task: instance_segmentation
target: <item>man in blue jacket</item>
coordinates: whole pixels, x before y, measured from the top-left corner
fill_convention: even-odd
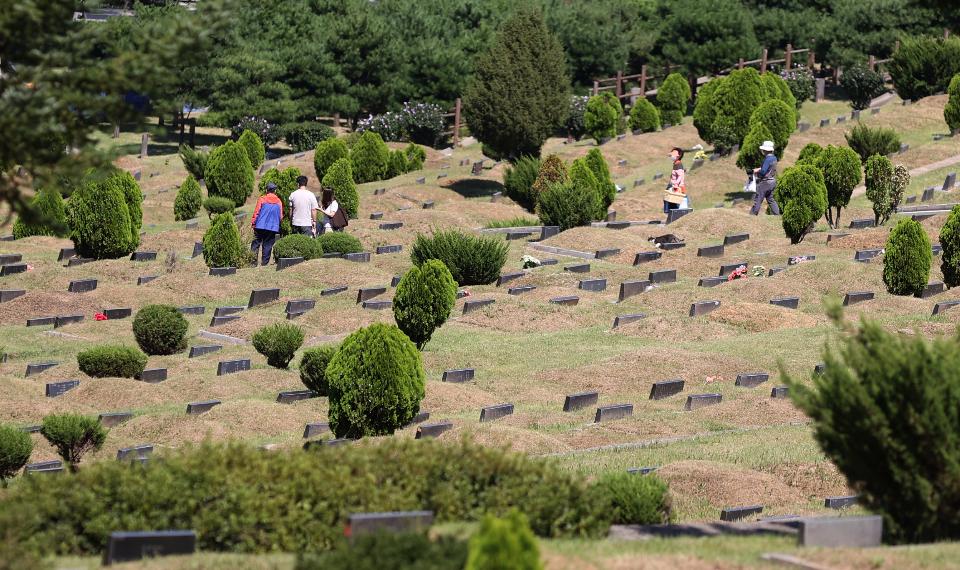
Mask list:
[[[255,236],[251,248],[254,255],[254,264],[256,264],[256,257],[262,245],[261,265],[265,266],[269,264],[272,251],[276,237],[280,230],[280,225],[283,215],[283,207],[282,202],[276,194],[277,186],[272,182],[267,184],[266,193],[258,199],[251,221]]]
[[[750,213],[753,215],[758,215],[764,200],[767,200],[771,210],[774,215],[780,215],[781,211],[774,197],[774,191],[776,186],[777,164],[777,159],[774,153],[775,149],[773,141],[764,141],[758,149],[765,154],[762,164],[759,168],[754,170],[754,174],[756,182],[756,191],[754,203]]]

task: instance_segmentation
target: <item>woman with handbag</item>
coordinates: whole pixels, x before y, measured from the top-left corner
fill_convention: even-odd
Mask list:
[[[348,224],[347,216],[345,212],[334,198],[332,188],[323,188],[321,197],[320,210],[322,214],[322,218],[318,223],[318,234],[322,234],[328,231],[342,231]]]
[[[689,208],[689,201],[686,193],[685,178],[685,170],[682,163],[684,151],[678,147],[674,147],[671,151],[670,156],[673,161],[673,165],[670,180],[666,188],[663,203],[664,214],[673,209],[684,208]]]

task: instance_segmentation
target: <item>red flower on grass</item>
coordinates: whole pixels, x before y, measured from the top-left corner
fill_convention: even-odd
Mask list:
[[[97,313],[96,312],[94,317],[96,321],[103,321],[108,320],[107,314],[100,312]]]

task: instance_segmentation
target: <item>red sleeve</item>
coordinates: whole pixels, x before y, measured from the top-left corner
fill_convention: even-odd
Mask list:
[[[263,199],[262,197],[257,201],[251,220],[251,226],[255,226],[256,219],[260,210],[262,203]]]

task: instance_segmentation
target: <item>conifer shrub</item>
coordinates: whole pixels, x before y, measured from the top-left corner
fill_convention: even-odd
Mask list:
[[[349,152],[346,144],[344,140],[340,138],[330,138],[317,144],[314,156],[314,166],[318,181],[323,179],[328,169],[336,162],[341,159],[348,158]]]
[[[249,260],[248,252],[241,240],[239,230],[232,214],[228,213],[222,213],[215,218],[203,237],[203,254],[205,263],[209,267],[242,267],[247,265]]]
[[[299,367],[299,373],[301,381],[307,389],[309,389],[321,396],[328,396],[328,384],[325,372],[330,361],[339,349],[339,345],[324,345],[322,346],[305,350],[302,355]]]
[[[940,230],[939,241],[942,247],[941,260],[941,269],[945,285],[950,288],[960,285],[960,206],[954,206],[951,210],[946,221]]]
[[[553,183],[547,190],[541,193],[538,197],[537,213],[543,225],[554,226],[559,226],[561,231],[589,224],[598,210],[597,197],[596,192],[581,181],[571,181]]]
[[[751,130],[756,123],[763,123],[770,132],[775,148],[775,154],[778,160],[782,159],[784,151],[788,144],[792,134],[796,129],[796,108],[779,99],[771,99],[758,106],[751,116],[750,123]]]
[[[874,155],[867,160],[865,166],[865,175],[866,197],[872,203],[875,216],[875,225],[881,225],[889,219],[891,212],[891,199],[893,183],[894,167],[891,161],[884,156]]]
[[[134,318],[132,326],[135,339],[142,351],[149,355],[168,355],[183,351],[187,347],[186,335],[188,328],[188,323],[185,317],[172,305],[152,304],[144,307],[139,310]]]
[[[960,71],[960,40],[954,36],[947,39],[936,37],[919,35],[903,37],[900,47],[892,56],[892,60],[887,67],[898,95],[903,99],[916,101],[922,98],[944,92],[948,87],[952,77]]]
[[[507,167],[504,174],[504,187],[506,195],[519,205],[529,211],[533,211],[536,206],[536,195],[532,187],[537,179],[541,166],[541,160],[535,157],[522,156],[512,165]]]
[[[496,281],[505,262],[509,248],[503,240],[492,237],[468,235],[458,230],[434,230],[430,237],[418,233],[411,251],[411,261],[419,267],[428,260],[436,259],[444,263],[459,286],[486,285]]]
[[[305,152],[316,148],[317,144],[323,141],[334,138],[336,134],[332,128],[326,125],[312,121],[306,121],[298,123],[290,123],[282,126],[281,129],[284,138],[295,153]]]
[[[889,210],[891,213],[897,210],[910,183],[911,177],[908,170],[904,165],[898,164],[894,168],[891,186],[890,203]]]
[[[248,197],[252,194],[254,181],[254,169],[245,148],[237,142],[229,141],[217,147],[211,151],[204,177],[207,187],[209,197],[218,196],[230,199],[236,207],[242,206]]]
[[[426,151],[420,146],[413,143],[410,143],[403,151],[406,156],[408,165],[406,172],[410,172],[422,169],[426,159]]]
[[[590,150],[584,158],[587,166],[591,169],[598,182],[598,193],[601,200],[602,214],[605,218],[607,209],[613,202],[616,196],[616,185],[612,179],[609,168],[600,150],[595,148]]]
[[[338,438],[393,434],[398,429],[410,423],[419,411],[424,394],[425,375],[420,354],[413,342],[394,325],[376,323],[348,335],[326,368],[326,377],[328,384],[329,406],[328,416],[330,428]]]
[[[772,73],[765,73],[761,75],[761,80],[767,100],[777,100],[781,101],[794,111],[794,122],[799,118],[797,99],[788,83],[779,75]]]
[[[316,259],[321,257],[324,252],[321,245],[318,240],[306,235],[300,234],[291,234],[278,239],[275,243],[272,253],[275,260],[286,258],[302,257],[306,260]]]
[[[960,475],[956,468],[958,450],[954,440],[960,428],[960,353],[957,349],[960,335],[927,339],[926,335],[910,335],[889,331],[878,322],[862,320],[858,328],[844,323],[841,308],[835,303],[828,313],[843,333],[836,349],[833,342],[825,345],[823,353],[824,371],[803,382],[783,372],[792,401],[812,419],[815,438],[826,456],[836,465],[867,511],[882,514],[884,540],[889,543],[953,541],[960,535],[960,521],[951,515],[960,509]]]
[[[33,236],[46,236],[67,237],[69,233],[65,204],[60,191],[56,189],[45,188],[39,190],[31,200],[29,212],[22,212],[13,225],[12,232],[15,239],[21,239]]]
[[[143,194],[138,183],[130,173],[124,170],[115,170],[102,184],[114,186],[124,198],[126,203],[130,221],[130,249],[134,251],[140,242],[140,233],[143,215],[142,208]]]
[[[589,215],[592,220],[606,219],[606,210],[601,194],[600,183],[586,162],[585,158],[578,158],[571,164],[570,171],[570,184],[574,186],[586,189],[594,196],[590,198],[591,211]]]
[[[326,253],[333,253],[335,252],[344,254],[351,253],[359,253],[363,251],[363,247],[359,239],[352,235],[344,232],[326,232],[316,238],[316,242],[321,250],[321,254]]]
[[[97,259],[116,259],[130,254],[136,247],[131,241],[131,221],[126,199],[117,185],[88,180],[74,192],[67,206],[67,218],[76,251],[79,256]]]
[[[255,332],[252,338],[252,343],[257,352],[266,357],[268,365],[277,368],[286,369],[304,340],[303,330],[300,326],[284,322],[280,322],[262,327]]]
[[[839,227],[842,208],[848,205],[854,189],[862,181],[862,174],[861,165],[856,152],[847,147],[828,145],[819,154],[817,161],[817,166],[821,172],[826,186],[828,199],[828,207],[835,209],[835,216],[829,209],[827,213],[827,219],[835,228]]]
[[[97,419],[77,414],[65,413],[48,415],[43,419],[40,433],[55,449],[64,462],[75,473],[79,464],[86,452],[101,450],[107,436],[107,431]]]
[[[858,123],[850,133],[845,133],[845,138],[848,146],[856,152],[864,164],[870,156],[877,154],[884,156],[892,154],[899,151],[901,143],[899,135],[891,128],[878,127],[871,128],[862,123]]]
[[[233,215],[235,209],[235,205],[232,199],[219,196],[212,196],[207,198],[203,202],[203,209],[207,212],[208,218],[212,220],[219,215],[225,213]]]
[[[821,170],[809,165],[800,165],[786,169],[778,181],[775,191],[775,198],[782,211],[781,221],[786,235],[790,239],[792,244],[800,243],[807,233],[811,231],[816,221],[823,216],[827,206],[827,191]]]
[[[948,99],[944,109],[944,118],[951,132],[955,134],[958,131],[960,131],[960,73],[953,76],[947,89]]]
[[[138,349],[122,345],[101,345],[83,351],[77,354],[77,359],[80,371],[91,377],[100,378],[106,377],[127,378],[134,378],[144,371],[147,361],[147,356]]]
[[[193,149],[187,145],[180,145],[179,150],[179,155],[187,172],[197,180],[203,179],[205,175],[207,162],[209,158],[209,153]]]
[[[193,175],[189,175],[179,189],[174,204],[174,215],[176,221],[183,221],[192,219],[196,217],[203,203],[203,197],[199,184]]]
[[[401,150],[390,151],[386,178],[389,179],[399,176],[407,172],[408,166],[408,162],[405,153]]]
[[[674,125],[681,124],[691,97],[691,89],[686,79],[680,73],[670,73],[658,89],[657,98],[657,105],[662,122]]]
[[[616,137],[618,122],[623,113],[622,107],[616,96],[609,92],[603,92],[592,97],[588,100],[584,116],[584,125],[587,133],[599,144],[608,139]]]
[[[759,148],[763,142],[772,138],[772,134],[765,124],[761,122],[756,122],[752,124],[751,129],[743,141],[737,157],[736,165],[741,169],[750,170],[760,167],[764,159],[765,155]]]
[[[513,508],[503,520],[490,514],[485,516],[478,531],[470,540],[465,570],[541,570],[543,566],[540,560],[539,546],[525,516]]]
[[[435,329],[439,328],[447,319],[456,302],[457,284],[446,265],[442,261],[430,259],[418,266],[411,267],[398,283],[392,305],[395,321],[402,332],[421,350],[430,339]]]
[[[883,279],[888,291],[895,295],[919,295],[927,285],[932,261],[932,254],[930,241],[920,223],[912,219],[905,218],[898,221],[897,225],[892,229],[885,246],[884,259]]]
[[[716,119],[716,103],[715,94],[718,88],[726,81],[726,77],[717,77],[706,83],[698,89],[696,101],[693,112],[693,123],[698,132],[700,138],[715,145],[715,139],[713,135],[713,126]]]
[[[860,110],[867,109],[870,105],[872,99],[884,93],[884,81],[881,75],[863,65],[855,65],[843,70],[840,80],[841,85],[851,102],[852,108]]]
[[[629,126],[632,131],[640,131],[644,133],[654,132],[660,129],[661,121],[661,117],[659,112],[655,106],[648,100],[645,97],[641,97],[635,102],[630,111],[630,119]]]
[[[541,163],[539,171],[532,187],[532,196],[536,204],[538,195],[546,190],[552,183],[566,182],[569,178],[566,167],[563,161],[558,155],[553,154],[546,157]]]
[[[254,132],[250,130],[244,130],[237,140],[238,144],[243,147],[249,159],[252,169],[256,170],[263,164],[266,154],[266,150],[263,142],[259,136]]]
[[[655,475],[640,475],[621,471],[604,473],[594,483],[594,490],[602,496],[604,503],[609,505],[610,520],[612,524],[668,524],[672,521],[672,504],[667,483]]]
[[[816,165],[819,157],[823,149],[819,144],[811,142],[804,146],[799,155],[797,160],[797,164],[805,163],[806,164]]]
[[[32,440],[29,434],[14,426],[0,424],[0,484],[6,488],[7,480],[11,478],[29,461],[33,448]]]
[[[259,183],[259,191],[260,195],[265,195],[267,184],[272,182],[277,186],[276,193],[278,197],[283,205],[283,215],[280,226],[280,235],[285,236],[291,233],[292,229],[290,216],[289,199],[291,194],[298,188],[297,179],[301,174],[297,168],[293,167],[284,169],[272,168],[263,174]]]
[[[350,152],[350,159],[354,181],[358,183],[365,183],[383,179],[386,175],[389,163],[389,150],[379,134],[371,131],[365,131]]]
[[[724,148],[740,143],[748,133],[750,118],[757,107],[767,99],[758,71],[750,67],[739,70],[734,70],[714,88],[708,102],[712,107],[712,113],[702,113],[713,116],[713,121],[707,133],[710,137],[707,141]]]
[[[327,171],[322,180],[322,186],[332,188],[334,197],[340,206],[351,220],[357,218],[359,206],[359,197],[353,175],[351,160],[344,158],[335,162]]]
[[[411,532],[395,533],[382,532],[353,538],[351,542],[343,542],[330,552],[300,555],[294,570],[328,570],[334,568],[356,570],[463,570],[467,556],[467,543],[463,540],[448,535],[432,539],[423,533]]]

